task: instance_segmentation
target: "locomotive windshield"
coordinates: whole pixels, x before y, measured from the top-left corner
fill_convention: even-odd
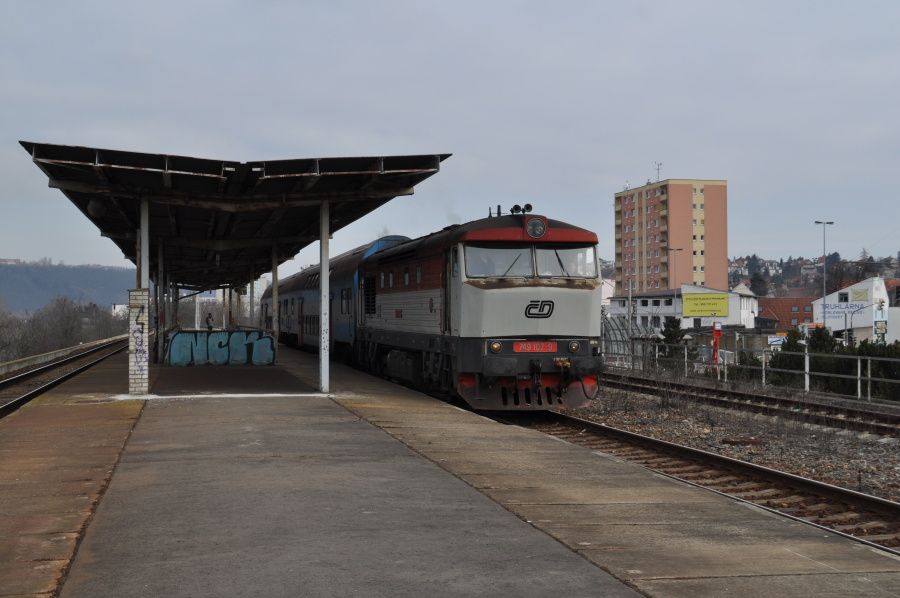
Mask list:
[[[597,268],[594,246],[571,246],[525,245],[471,244],[465,246],[466,273],[469,278],[508,277],[524,278],[543,277],[584,278],[597,278]]]

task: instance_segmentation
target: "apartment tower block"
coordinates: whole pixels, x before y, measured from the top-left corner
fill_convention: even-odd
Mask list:
[[[727,215],[727,180],[667,179],[616,193],[614,198],[615,220],[615,278],[617,294],[627,293],[629,288],[635,291],[679,288],[683,283],[728,290]]]

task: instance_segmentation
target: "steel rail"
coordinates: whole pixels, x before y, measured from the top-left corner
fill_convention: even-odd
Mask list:
[[[782,487],[787,487],[819,498],[828,499],[882,516],[887,516],[892,522],[900,522],[900,503],[804,477],[710,452],[654,438],[578,417],[557,412],[543,412],[535,415],[564,426],[590,431],[598,437],[613,437],[629,443],[696,462],[700,462],[736,473],[767,481]],[[900,556],[900,549],[886,546],[866,539],[864,535],[857,536],[778,509],[773,507],[695,482],[647,465],[642,466],[672,478],[728,497],[826,530]],[[626,457],[620,457],[627,460],[640,461]]]
[[[104,349],[116,343],[124,343],[124,346],[117,348],[98,358],[67,372],[64,374],[40,386],[35,388],[20,396],[12,399],[0,405],[0,418],[5,417],[27,403],[34,398],[65,381],[103,361],[109,357],[127,349],[128,345],[128,340],[121,340],[108,345],[104,345]],[[57,367],[74,360],[71,358],[67,358],[55,363]],[[95,353],[95,349],[81,353],[75,357],[83,358],[87,355]],[[44,371],[48,368],[42,365],[39,371]],[[20,381],[22,381],[21,376],[16,376]]]
[[[801,421],[843,429],[875,433],[893,436],[900,436],[900,415],[836,405],[831,405],[818,401],[814,401],[776,397],[722,388],[717,388],[665,381],[661,382],[648,378],[606,373],[603,380],[605,385],[624,389],[658,393],[669,390],[690,399],[728,408],[736,408],[771,415],[777,415]]]
[[[83,357],[122,343],[128,343],[128,338],[121,338],[93,347],[87,350],[74,353],[65,357],[24,371],[18,374],[6,378],[0,379],[0,389],[20,383],[36,375],[41,373],[71,362]]]

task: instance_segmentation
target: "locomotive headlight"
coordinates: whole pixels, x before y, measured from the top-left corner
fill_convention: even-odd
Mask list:
[[[576,353],[579,351],[580,347],[580,343],[577,341],[570,341],[568,348],[571,354],[572,353]]]
[[[531,218],[526,223],[526,230],[529,236],[533,238],[540,238],[546,233],[546,224],[539,218]]]
[[[499,353],[502,349],[502,344],[498,341],[494,341],[490,343],[489,347],[491,352],[494,353]]]

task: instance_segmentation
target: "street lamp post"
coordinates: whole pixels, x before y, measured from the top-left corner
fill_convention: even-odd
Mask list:
[[[826,288],[827,257],[826,244],[826,229],[827,225],[833,225],[834,221],[820,221],[816,220],[814,224],[823,226],[823,289],[822,320],[823,328],[827,328],[826,317],[826,297],[827,293]]]
[[[673,318],[677,317],[677,311],[676,307],[677,301],[677,287],[674,286],[677,282],[675,266],[675,260],[674,255],[669,256],[671,252],[681,251],[683,248],[675,248],[663,244],[662,249],[666,251],[670,259],[670,269],[672,274],[669,278],[670,285],[673,285]]]

